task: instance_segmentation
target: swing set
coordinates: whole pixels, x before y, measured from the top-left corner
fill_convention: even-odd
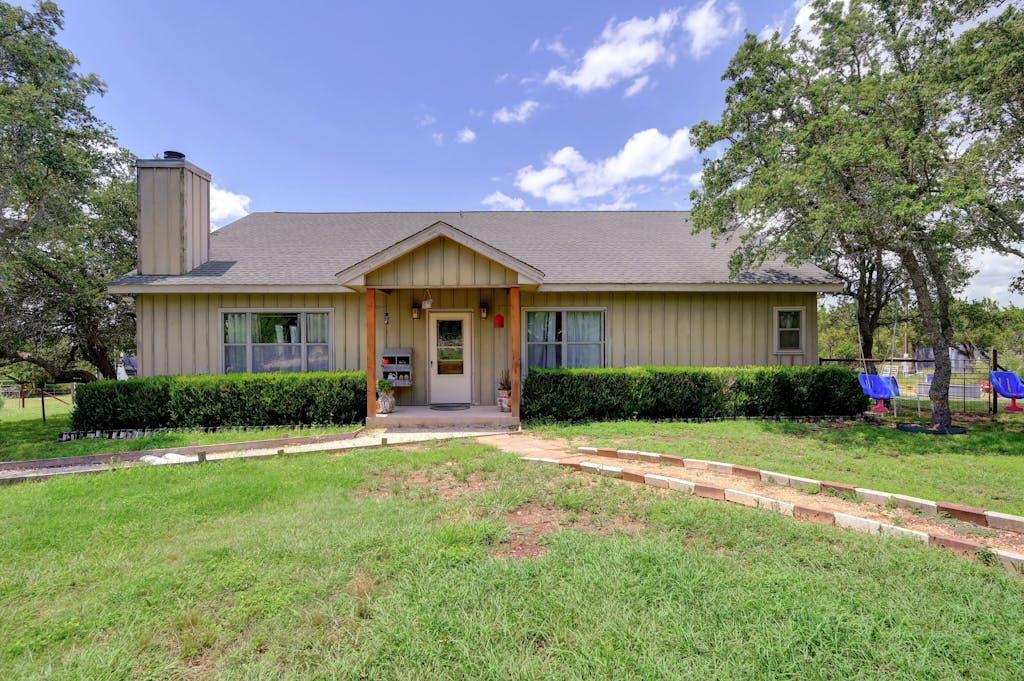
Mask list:
[[[892,406],[894,415],[897,415],[898,403],[896,399],[901,395],[898,377],[901,365],[907,361],[893,360],[898,320],[894,318],[889,355],[888,366],[883,363],[881,372],[871,372],[867,359],[864,354],[863,341],[859,325],[857,326],[858,342],[862,372],[857,375],[863,393],[876,402],[871,409],[872,413],[887,414],[889,410],[887,404]],[[1004,412],[1015,413],[1024,412],[1024,408],[1017,404],[1017,399],[1024,399],[1024,383],[1018,375],[999,366],[996,360],[997,355],[993,349],[992,369],[989,373],[989,383],[994,394],[1008,399],[1012,402],[1004,408]],[[991,406],[993,416],[998,412],[997,401],[993,399]]]

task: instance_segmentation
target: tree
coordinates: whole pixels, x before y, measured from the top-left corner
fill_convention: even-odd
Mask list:
[[[41,2],[34,12],[0,2],[0,253],[0,366],[23,362],[42,368],[56,381],[90,381],[100,375],[114,378],[117,352],[130,347],[134,324],[131,302],[105,294],[105,282],[133,268],[136,225],[134,184],[126,153],[116,147],[107,127],[94,117],[88,99],[103,92],[103,83],[94,75],[78,74],[74,55],[56,43],[55,37],[62,25],[62,14],[52,2]]]
[[[843,281],[843,291],[838,295],[853,300],[853,309],[849,311],[856,326],[855,331],[859,344],[854,354],[867,358],[875,357],[875,338],[882,321],[882,314],[897,301],[906,290],[906,281],[898,262],[879,248],[862,248],[851,239],[846,239],[844,235],[839,235],[837,248],[823,259],[816,257],[816,263]],[[868,370],[874,372],[874,365],[868,365]]]
[[[87,196],[108,171],[109,155],[104,151],[113,145],[109,129],[96,118],[87,100],[105,91],[102,81],[94,74],[80,74],[76,71],[77,61],[71,52],[57,44],[55,37],[63,25],[62,13],[53,2],[39,2],[34,12],[0,2],[0,249],[10,250],[12,239],[26,232],[74,221]]]
[[[805,36],[796,30],[785,39],[777,33],[763,42],[748,35],[723,74],[730,83],[721,121],[701,123],[693,128],[694,143],[703,151],[717,145],[724,147],[721,156],[704,159],[703,187],[693,193],[695,227],[722,238],[738,232],[740,245],[732,258],[735,271],[781,256],[793,262],[816,260],[835,249],[847,254],[881,252],[895,259],[907,277],[923,330],[936,358],[935,376],[930,392],[933,425],[946,428],[951,420],[948,399],[952,331],[950,301],[966,280],[968,253],[982,246],[1006,253],[1016,234],[1013,213],[1021,198],[1020,187],[999,181],[992,168],[1004,161],[1012,149],[997,132],[989,135],[988,153],[1002,154],[1000,162],[984,157],[972,139],[963,138],[963,88],[950,82],[950,69],[966,24],[980,23],[974,31],[984,32],[994,22],[981,20],[1000,3],[995,0],[849,0],[812,0],[815,29]]]
[[[116,378],[116,356],[134,346],[134,307],[130,299],[106,293],[106,282],[131,270],[135,263],[136,195],[129,154],[122,154],[121,172],[89,197],[87,209],[80,212],[78,221],[46,235],[44,240],[36,241],[23,235],[13,241],[18,249],[0,268],[0,363],[27,362],[45,369],[55,380],[87,382],[94,379],[97,371],[104,378]]]

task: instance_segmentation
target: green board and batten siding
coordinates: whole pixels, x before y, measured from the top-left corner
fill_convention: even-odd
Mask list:
[[[704,366],[727,366],[816,363],[817,354],[816,297],[815,293],[727,293],[583,292],[550,293],[522,290],[523,309],[587,307],[606,310],[607,366],[620,367],[650,364]],[[334,369],[352,370],[365,368],[365,302],[362,294],[141,294],[137,295],[139,375],[220,373],[223,331],[219,315],[222,309],[330,309],[333,313]],[[431,290],[434,310],[473,310],[473,402],[493,405],[495,380],[507,368],[510,349],[507,288],[452,288]],[[416,321],[411,316],[412,301],[421,301],[425,292],[420,289],[394,289],[389,295],[378,294],[377,349],[393,346],[413,347],[415,385],[398,391],[399,403],[417,404],[426,402],[427,311]],[[805,307],[805,353],[798,355],[775,355],[772,316],[775,307]],[[468,281],[470,270],[484,274],[474,260],[472,269],[458,255],[458,264]],[[477,313],[481,302],[489,303],[489,318],[481,321]],[[493,328],[493,316],[501,313],[507,321],[503,329]],[[488,284],[492,281],[492,265],[488,263]],[[390,323],[384,324],[385,311]]]

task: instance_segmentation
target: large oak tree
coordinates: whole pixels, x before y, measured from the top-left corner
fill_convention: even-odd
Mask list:
[[[135,236],[135,189],[127,154],[118,150],[107,126],[94,116],[89,99],[103,93],[104,85],[95,75],[79,73],[74,55],[55,41],[63,22],[60,10],[52,2],[41,2],[32,11],[0,2],[0,366],[24,361],[46,371],[54,381],[89,381],[99,375],[114,378],[117,353],[131,347],[134,325],[131,301],[106,295],[105,283],[133,267]]]
[[[957,77],[956,61],[966,59],[964,39],[981,45],[994,24],[1010,22],[1020,14],[1011,6],[993,20],[1003,3],[992,0],[813,0],[814,31],[760,40],[748,35],[723,75],[729,82],[722,120],[696,125],[692,134],[699,149],[722,148],[704,160],[703,187],[693,194],[695,225],[720,237],[739,232],[741,245],[733,259],[737,270],[782,255],[792,261],[821,261],[837,249],[854,254],[878,251],[895,259],[907,277],[928,343],[935,350],[936,370],[930,393],[934,426],[950,425],[948,390],[951,367],[948,352],[953,337],[950,300],[967,279],[969,254],[980,247],[1011,254],[1021,233],[1021,185],[1006,176],[1021,160],[1001,128],[974,126],[968,112],[985,88],[978,81],[990,71]],[[1023,50],[1024,46],[1001,43],[1000,50]],[[974,77],[975,91],[962,79]]]

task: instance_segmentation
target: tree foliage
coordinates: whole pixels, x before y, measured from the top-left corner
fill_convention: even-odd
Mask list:
[[[135,191],[127,154],[117,149],[109,130],[93,113],[88,98],[104,93],[104,85],[94,74],[79,74],[75,55],[55,42],[63,17],[54,3],[42,2],[32,11],[0,2],[0,257],[0,365],[25,361],[46,371],[53,380],[91,381],[97,374],[113,378],[116,355],[130,346],[134,325],[131,302],[105,294],[105,282],[132,269],[136,234]]]
[[[812,0],[815,30],[761,40],[748,35],[723,75],[730,82],[722,120],[695,125],[693,137],[700,150],[723,146],[722,155],[704,160],[703,187],[693,194],[695,225],[720,237],[739,233],[741,246],[734,256],[734,269],[747,268],[782,254],[791,261],[820,261],[836,250],[852,254],[879,251],[897,261],[908,280],[929,345],[935,350],[936,372],[930,395],[935,425],[948,425],[949,348],[953,335],[949,304],[970,273],[964,264],[970,251],[983,247],[1008,254],[1019,235],[1021,186],[1005,180],[1004,170],[1014,164],[1017,148],[1005,140],[1006,132],[984,129],[964,112],[977,104],[970,87],[957,80],[955,67],[965,40],[988,34],[994,24],[1017,16],[1012,6],[996,19],[985,18],[1002,4],[993,0],[835,0]]]

